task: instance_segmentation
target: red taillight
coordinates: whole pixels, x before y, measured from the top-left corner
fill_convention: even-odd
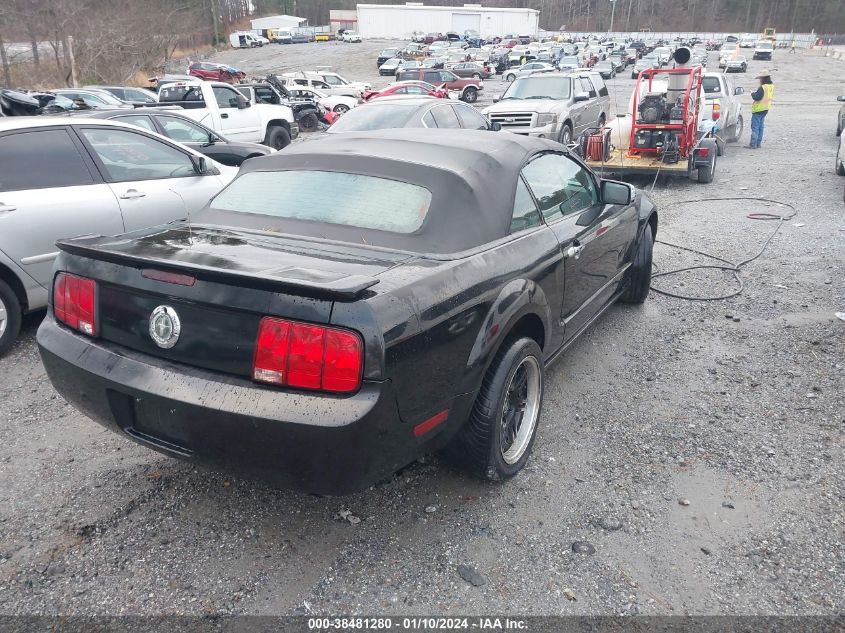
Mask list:
[[[709,155],[709,148],[699,148],[698,152],[698,156],[703,158],[704,157],[708,157]]]
[[[96,314],[96,281],[66,273],[59,273],[56,277],[54,284],[53,302],[55,318],[72,328],[94,337],[97,333]]]
[[[718,104],[714,104],[713,106],[712,119],[717,121],[720,117],[720,105]]]
[[[359,335],[350,331],[266,317],[264,317],[259,326],[253,365],[253,380],[298,388],[344,393],[355,392],[360,386],[363,361],[363,344]]]

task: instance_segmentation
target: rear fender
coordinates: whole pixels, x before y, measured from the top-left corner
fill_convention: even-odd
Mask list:
[[[490,307],[487,314],[480,327],[467,361],[467,376],[470,382],[464,386],[463,392],[475,392],[480,386],[484,375],[498,350],[518,321],[526,315],[532,314],[538,317],[543,324],[544,334],[543,349],[547,350],[551,332],[551,311],[548,300],[542,288],[532,280],[517,279],[508,283],[501,291]]]

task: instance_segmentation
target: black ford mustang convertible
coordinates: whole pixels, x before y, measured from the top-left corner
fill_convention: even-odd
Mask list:
[[[650,200],[627,184],[600,179],[557,143],[502,133],[405,129],[333,136],[246,163],[236,179],[201,212],[188,220],[117,237],[81,238],[60,242],[49,313],[37,334],[40,351],[51,381],[64,397],[97,422],[140,443],[173,456],[243,470],[313,492],[342,495],[387,477],[425,452],[441,448],[477,475],[496,480],[515,475],[528,460],[541,412],[545,368],[614,301],[642,302],[648,294],[657,215]]]

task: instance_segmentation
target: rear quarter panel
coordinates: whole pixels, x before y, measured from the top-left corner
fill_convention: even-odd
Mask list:
[[[452,261],[421,259],[397,268],[384,275],[379,287],[380,294],[368,301],[384,328],[385,350],[385,378],[393,382],[402,419],[406,422],[417,423],[446,408],[455,397],[476,392],[494,354],[519,318],[528,313],[534,314],[544,323],[544,353],[551,353],[558,341],[554,315],[559,308],[562,290],[557,274],[561,255],[557,240],[547,227],[542,227],[489,250]]]

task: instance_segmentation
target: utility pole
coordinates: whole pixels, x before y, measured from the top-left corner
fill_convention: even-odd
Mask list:
[[[608,32],[609,33],[613,32],[614,17],[615,13],[615,8],[616,0],[610,0],[612,8],[610,23],[609,29]]]

